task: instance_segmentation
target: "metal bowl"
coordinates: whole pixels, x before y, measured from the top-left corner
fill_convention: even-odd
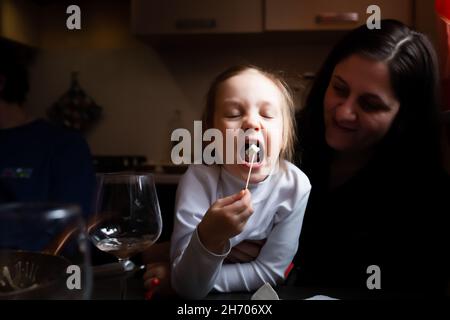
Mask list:
[[[0,250],[0,299],[67,299],[70,294],[66,283],[68,274],[66,272],[70,262],[66,259],[60,256],[52,255],[43,253],[13,250]]]

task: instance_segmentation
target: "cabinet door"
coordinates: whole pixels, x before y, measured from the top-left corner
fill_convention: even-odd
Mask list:
[[[259,32],[263,32],[263,9],[262,0],[219,0],[133,0],[131,9],[132,19],[132,28],[135,33],[140,34],[175,34],[198,33],[236,33],[240,32],[244,33]]]
[[[295,30],[328,30],[351,29],[366,22],[369,16],[366,12],[369,5],[378,5],[381,10],[381,19],[390,18],[399,20],[409,25],[412,25],[413,7],[413,0],[385,0],[381,1],[373,0],[348,0],[344,1],[322,0],[266,0],[265,5],[265,30],[270,31]]]

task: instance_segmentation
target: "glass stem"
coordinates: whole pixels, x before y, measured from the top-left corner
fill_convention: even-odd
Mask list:
[[[119,263],[123,266],[124,272],[123,276],[121,277],[120,284],[121,300],[125,300],[126,299],[127,287],[127,272],[124,270],[127,268],[125,268],[127,260],[121,259],[119,259]]]

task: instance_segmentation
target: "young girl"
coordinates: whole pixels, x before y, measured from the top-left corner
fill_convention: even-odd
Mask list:
[[[255,158],[257,163],[251,165],[250,157],[242,157],[238,149],[234,149],[235,162],[230,164],[191,165],[181,180],[177,192],[174,228],[171,241],[172,286],[178,294],[186,298],[204,298],[212,289],[221,292],[256,290],[266,282],[275,285],[284,279],[284,273],[295,255],[304,214],[311,186],[307,177],[296,167],[288,161],[292,155],[295,135],[293,115],[294,109],[292,98],[284,82],[274,75],[255,67],[239,66],[228,69],[216,78],[208,91],[206,108],[203,119],[205,127],[219,129],[226,141],[226,131],[240,129],[251,133],[245,140],[247,149],[251,144],[257,144],[260,150]],[[262,241],[263,245],[256,254],[247,249],[249,240]],[[251,171],[249,188],[245,189],[246,182],[250,167]]]

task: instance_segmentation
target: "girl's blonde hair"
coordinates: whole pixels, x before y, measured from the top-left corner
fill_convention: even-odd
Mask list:
[[[279,76],[273,73],[252,65],[237,65],[227,69],[218,75],[213,81],[210,86],[206,96],[206,105],[202,117],[203,127],[207,129],[213,127],[213,123],[214,117],[216,96],[219,86],[228,79],[248,71],[255,71],[269,79],[277,86],[280,91],[285,106],[282,108],[283,126],[282,138],[283,142],[280,154],[280,158],[290,161],[293,159],[296,139],[295,108],[293,96],[289,87],[285,81]]]

